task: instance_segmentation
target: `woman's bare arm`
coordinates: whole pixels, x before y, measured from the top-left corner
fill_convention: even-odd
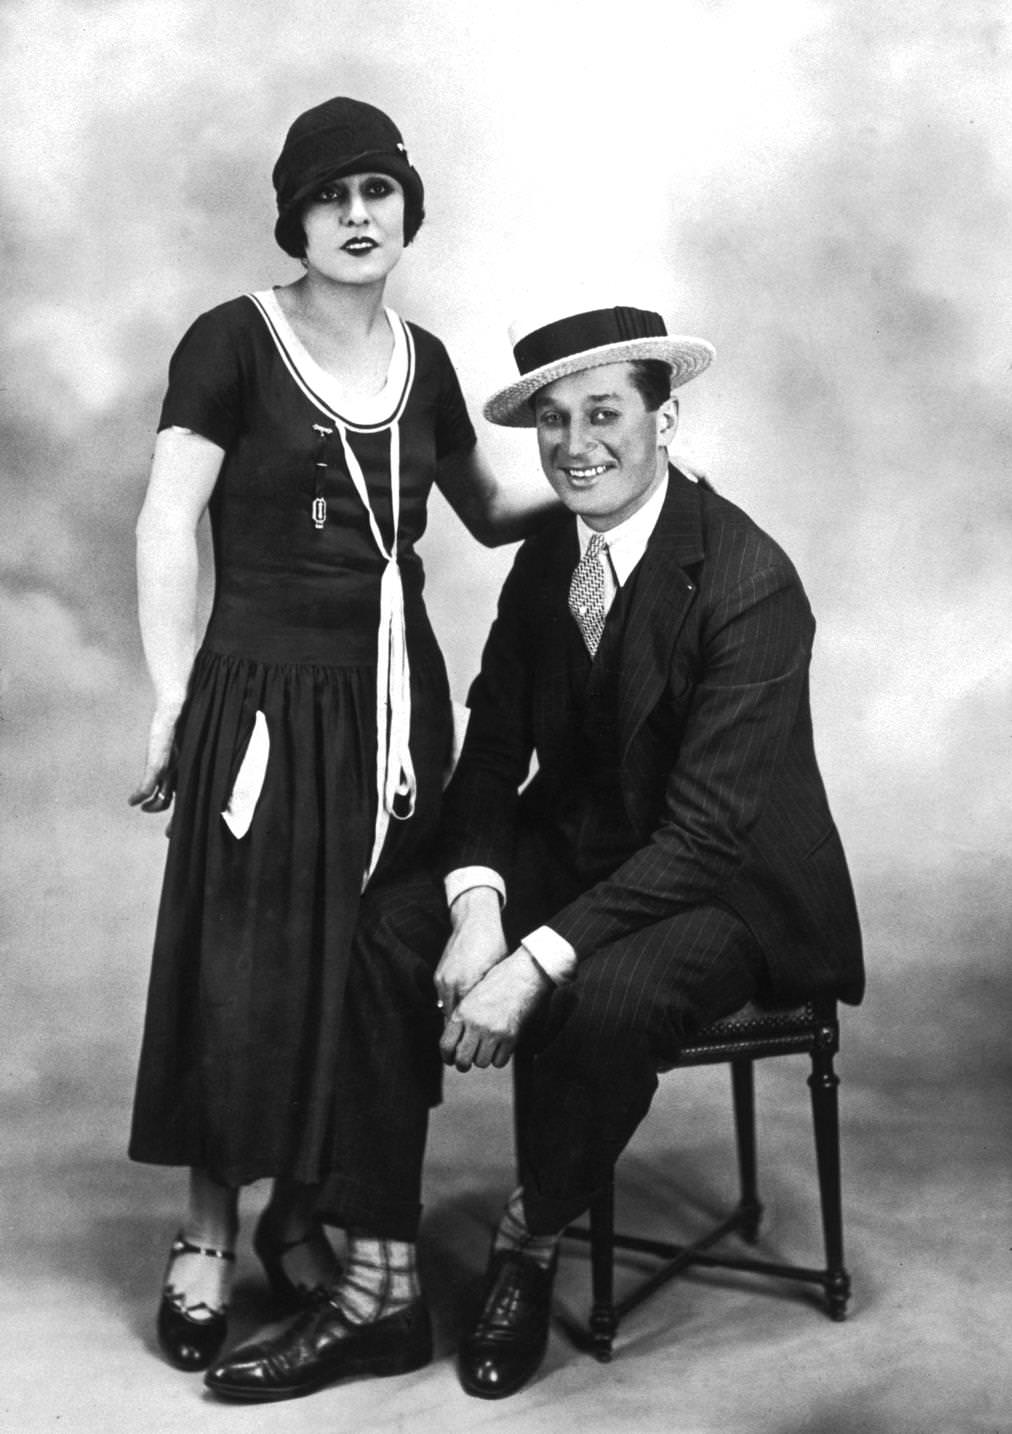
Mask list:
[[[158,433],[148,488],[137,526],[138,601],[142,643],[155,694],[155,711],[151,723],[143,778],[128,800],[148,812],[164,811],[171,802],[173,790],[172,751],[175,727],[186,693],[196,642],[196,613],[198,570],[197,528],[215,485],[224,457],[224,449],[189,430],[171,428]]]
[[[451,455],[439,464],[436,480],[437,486],[472,535],[485,546],[492,547],[519,541],[539,528],[550,513],[562,507],[545,479],[539,474],[534,481],[507,487],[500,482],[477,447],[467,453]]]

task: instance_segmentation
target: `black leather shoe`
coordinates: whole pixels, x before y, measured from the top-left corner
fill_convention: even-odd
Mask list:
[[[557,1253],[547,1269],[518,1251],[505,1250],[493,1253],[489,1266],[482,1310],[472,1331],[463,1340],[459,1353],[459,1378],[466,1393],[491,1400],[515,1394],[539,1368],[546,1353]]]
[[[288,1328],[272,1338],[240,1347],[205,1374],[205,1384],[212,1392],[225,1398],[249,1401],[276,1401],[307,1395],[335,1381],[354,1375],[392,1376],[421,1368],[432,1360],[432,1335],[428,1309],[420,1298],[402,1311],[367,1324],[352,1324],[330,1300],[323,1296],[302,1312]]]
[[[213,1247],[198,1246],[184,1239],[180,1233],[173,1242],[163,1291],[157,1317],[157,1337],[162,1351],[171,1364],[180,1369],[193,1372],[205,1369],[219,1353],[227,1337],[227,1303],[219,1308],[212,1308],[203,1303],[187,1307],[184,1295],[173,1288],[170,1281],[172,1263],[181,1254],[200,1254],[231,1262],[236,1261],[234,1252]],[[203,1317],[194,1318],[198,1311],[203,1311]]]

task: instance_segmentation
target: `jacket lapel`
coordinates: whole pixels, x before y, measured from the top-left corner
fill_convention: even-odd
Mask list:
[[[673,467],[669,469],[669,490],[656,526],[639,565],[624,632],[620,665],[620,732],[623,758],[647,715],[656,704],[667,680],[672,649],[697,593],[695,569],[704,557],[699,487]]]

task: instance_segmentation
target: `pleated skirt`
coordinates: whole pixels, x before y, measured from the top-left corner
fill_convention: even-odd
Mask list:
[[[198,656],[178,731],[178,775],[171,834],[157,925],[129,1152],[136,1161],[202,1167],[224,1184],[239,1185],[270,1175],[308,1183],[355,1170],[356,1151],[383,1113],[371,1110],[358,1082],[354,1120],[348,1118],[348,1073],[376,1065],[377,1053],[396,1046],[398,1078],[384,1083],[384,1102],[397,1108],[408,1083],[412,1102],[439,1100],[438,1030],[431,979],[433,951],[419,955],[404,947],[352,956],[376,814],[376,668],[267,663],[204,649]],[[392,822],[369,891],[374,902],[385,882],[423,859],[433,835],[453,731],[445,668],[434,640],[412,656],[412,755],[418,780],[417,808],[409,820]],[[247,831],[238,835],[224,818],[255,729],[266,735],[267,755]],[[357,964],[365,974],[360,993],[348,1003],[349,970]]]

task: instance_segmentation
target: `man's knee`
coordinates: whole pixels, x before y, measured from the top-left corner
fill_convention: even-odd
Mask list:
[[[652,1006],[649,992],[635,983],[619,965],[590,958],[581,964],[572,982],[557,989],[545,1018],[533,1039],[537,1051],[555,1065],[563,1064],[574,1074],[594,1083],[604,1078],[617,1060],[625,1064],[648,1061],[651,1040]]]
[[[545,1029],[554,1044],[558,1040],[570,1061],[601,1064],[622,1059],[668,1062],[675,1060],[683,1044],[700,1026],[740,1006],[756,992],[763,968],[762,956],[751,934],[732,914],[709,908],[689,912],[626,937],[582,960],[572,983],[556,991]]]

